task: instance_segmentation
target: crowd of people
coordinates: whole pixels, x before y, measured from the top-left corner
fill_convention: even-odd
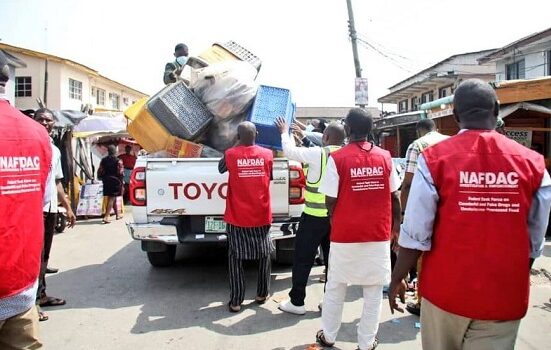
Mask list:
[[[314,337],[323,347],[333,347],[340,327],[347,285],[362,285],[364,306],[358,329],[358,350],[374,349],[378,344],[377,334],[385,285],[389,284],[388,298],[391,311],[404,311],[398,300],[404,303],[408,275],[416,269],[418,284],[417,301],[406,306],[411,313],[421,315],[423,349],[514,349],[519,323],[527,312],[530,270],[534,260],[542,254],[551,205],[551,180],[542,155],[519,144],[497,131],[499,106],[495,92],[491,86],[479,80],[466,80],[456,88],[454,100],[454,116],[461,129],[457,135],[450,137],[438,133],[433,120],[422,120],[417,125],[418,138],[408,147],[406,173],[401,183],[389,152],[378,147],[370,140],[373,124],[371,116],[364,110],[356,108],[350,110],[342,123],[331,123],[307,136],[304,125],[292,125],[294,140],[289,134],[289,125],[281,118],[275,122],[281,134],[284,156],[302,163],[307,171],[305,206],[296,236],[292,282],[289,298],[279,304],[279,310],[296,315],[305,315],[306,283],[320,245],[325,259],[327,275],[323,301],[318,305],[321,312],[321,327]],[[244,296],[242,260],[260,260],[256,301],[263,304],[269,296],[269,256],[268,234],[271,217],[269,182],[271,178],[272,154],[255,144],[256,131],[253,124],[246,122],[239,125],[239,143],[227,151],[219,166],[221,172],[229,172],[225,220],[228,224],[230,297],[229,312],[240,312]],[[296,147],[297,141],[307,147]]]
[[[330,348],[337,340],[348,285],[362,286],[364,306],[358,328],[359,350],[374,349],[378,344],[377,335],[385,285],[389,285],[389,309],[402,312],[407,275],[416,267],[419,284],[418,302],[407,306],[408,310],[421,315],[423,349],[513,349],[520,321],[527,312],[530,269],[534,260],[542,253],[551,204],[551,180],[541,155],[520,145],[495,131],[499,107],[494,90],[481,80],[467,80],[456,88],[454,100],[454,115],[461,128],[457,136],[447,137],[438,133],[432,120],[423,120],[417,126],[419,138],[408,147],[406,176],[401,183],[389,152],[375,145],[371,139],[373,120],[367,111],[357,108],[351,109],[342,122],[327,123],[319,120],[316,126],[289,125],[282,119],[276,120],[285,156],[302,163],[307,171],[304,209],[297,232],[291,288],[288,299],[278,305],[283,312],[300,315],[305,314],[306,284],[320,245],[327,274],[324,298],[320,303],[321,325],[314,338],[322,345]],[[0,100],[0,212],[5,213],[0,225],[0,349],[36,349],[41,347],[37,322],[48,318],[39,308],[66,304],[65,300],[47,295],[45,278],[53,235],[53,222],[58,203],[66,208],[70,226],[75,225],[75,218],[61,185],[60,152],[50,140],[54,119],[51,111],[42,109],[35,112],[33,122],[4,100]],[[243,122],[238,127],[238,141],[219,162],[219,172],[229,172],[228,189],[224,219],[227,224],[230,292],[228,307],[229,312],[240,312],[245,298],[244,260],[258,260],[258,283],[255,300],[260,305],[270,298],[271,246],[269,233],[272,221],[270,202],[270,183],[272,179],[273,152],[255,144],[257,132],[253,123]],[[110,146],[100,168],[105,194],[110,198],[104,222],[108,224],[112,205],[119,218],[114,198],[123,192],[123,179],[133,159],[127,156],[116,157],[116,147]],[[0,51],[0,94],[8,79],[7,60]],[[175,57],[187,56],[187,47],[177,47]]]

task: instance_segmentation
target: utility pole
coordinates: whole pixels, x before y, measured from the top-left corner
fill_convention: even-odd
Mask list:
[[[354,63],[355,68],[356,78],[362,78],[362,70],[360,64],[357,47],[357,36],[355,28],[353,10],[351,0],[347,0],[347,4],[349,21],[349,35],[351,39],[353,55]],[[359,107],[363,108],[366,106],[361,104],[360,103]]]

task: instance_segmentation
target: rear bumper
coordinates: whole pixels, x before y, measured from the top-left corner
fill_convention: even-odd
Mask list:
[[[152,241],[159,242],[167,244],[177,244],[179,243],[176,226],[168,225],[162,225],[158,223],[138,224],[132,223],[128,223],[127,227],[132,238],[136,240],[147,241]]]
[[[173,220],[173,224],[149,223],[145,224],[127,223],[127,228],[132,238],[136,240],[156,242],[172,245],[183,243],[216,242],[222,242],[227,240],[227,235],[224,233],[204,233],[180,232],[180,237],[178,234],[177,220]],[[287,219],[283,220],[278,220],[274,218],[274,222],[270,231],[270,235],[273,240],[286,239],[294,237],[293,231],[288,229],[288,225],[298,222],[298,218]]]

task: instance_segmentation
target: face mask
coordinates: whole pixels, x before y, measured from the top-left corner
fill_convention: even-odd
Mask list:
[[[188,59],[188,57],[184,56],[180,56],[176,58],[176,62],[181,66],[183,66],[187,63]]]

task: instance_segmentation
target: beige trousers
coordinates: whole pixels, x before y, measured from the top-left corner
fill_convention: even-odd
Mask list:
[[[25,312],[5,320],[0,321],[0,349],[5,350],[29,350],[42,348],[42,344],[39,340],[38,312],[36,306],[33,306],[32,308]]]
[[[520,320],[508,321],[487,321],[471,319],[446,312],[423,298],[422,300],[421,323],[422,345],[425,350],[501,350],[515,349],[514,348],[520,322]]]

